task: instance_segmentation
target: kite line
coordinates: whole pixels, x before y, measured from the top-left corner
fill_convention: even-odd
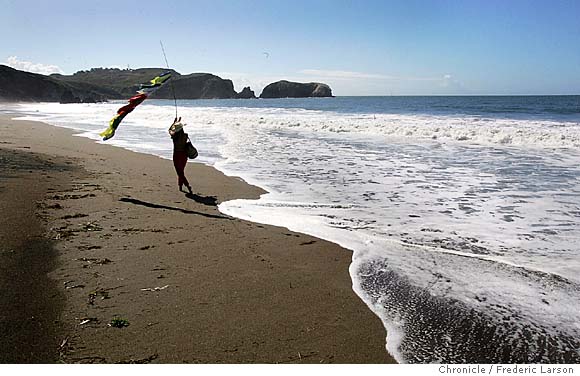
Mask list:
[[[173,82],[174,81],[170,80],[170,85],[174,100],[175,110],[176,115],[175,116],[177,119],[178,115],[178,111],[176,97]],[[170,70],[170,66],[169,66],[165,51],[162,41],[160,39],[160,43],[163,54],[166,64],[168,70]]]

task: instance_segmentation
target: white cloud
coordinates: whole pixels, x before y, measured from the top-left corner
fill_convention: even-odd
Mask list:
[[[358,72],[349,71],[331,70],[305,69],[298,71],[299,74],[322,77],[338,79],[393,79],[394,77],[383,75]]]
[[[450,88],[459,90],[463,90],[465,89],[462,83],[450,74],[445,74],[442,81],[441,86],[445,88]]]
[[[40,63],[35,63],[27,61],[19,60],[17,56],[11,56],[6,59],[5,65],[9,66],[16,69],[29,72],[42,74],[47,75],[54,73],[58,73],[62,74],[64,73],[58,66],[54,65],[48,65]]]
[[[350,71],[330,70],[308,69],[305,69],[298,71],[299,74],[329,79],[344,80],[376,79],[382,80],[401,81],[443,81],[451,77],[447,74],[443,77],[420,77],[398,76],[393,76],[380,74],[359,72]]]

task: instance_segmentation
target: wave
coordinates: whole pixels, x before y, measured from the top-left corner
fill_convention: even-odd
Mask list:
[[[232,127],[242,126],[300,130],[313,132],[361,134],[371,136],[391,137],[403,140],[449,142],[466,144],[493,145],[538,148],[563,148],[580,149],[580,122],[530,119],[511,119],[477,116],[432,115],[418,114],[364,114],[290,108],[206,107],[184,107],[179,110],[183,118],[202,127],[212,128],[217,126]],[[39,115],[38,111],[46,116],[76,116],[87,113],[91,115],[84,122],[100,122],[105,124],[117,105],[109,104],[73,104],[69,105],[49,104],[20,105],[20,110],[31,115]],[[173,111],[170,107],[151,104],[144,104],[125,120],[124,124],[138,124],[145,127],[164,128]]]
[[[445,285],[445,279],[436,280],[429,286],[419,286],[391,267],[388,261],[381,257],[362,261],[355,261],[351,267],[351,273],[354,277],[356,292],[381,319],[387,331],[387,350],[401,363],[580,363],[579,329],[571,323],[561,323],[558,316],[550,310],[552,304],[566,303],[552,300],[549,296],[562,294],[562,289],[570,289],[556,280],[540,281],[532,275],[520,274],[521,285],[542,283],[546,288],[539,292],[537,316],[531,317],[510,299],[498,301],[483,295],[471,295],[468,300],[440,294],[441,285]],[[572,291],[565,291],[565,296],[578,292],[578,286]],[[474,308],[473,300],[479,304]]]

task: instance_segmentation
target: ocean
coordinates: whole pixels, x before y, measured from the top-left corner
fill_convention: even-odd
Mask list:
[[[386,350],[402,363],[580,363],[580,100],[580,96],[484,96],[480,97],[342,97],[330,98],[178,101],[179,113],[201,156],[193,163],[204,163],[269,191],[258,200],[234,200],[219,204],[220,212],[251,221],[276,225],[335,242],[353,252],[350,272],[354,291],[382,321],[387,331],[375,335],[386,337]],[[170,159],[172,146],[167,130],[176,112],[172,101],[148,100],[126,118],[109,144]],[[122,101],[99,104],[24,104],[4,106],[4,112],[20,112],[20,117],[78,130],[78,135],[96,140]],[[189,177],[195,191],[195,176]]]

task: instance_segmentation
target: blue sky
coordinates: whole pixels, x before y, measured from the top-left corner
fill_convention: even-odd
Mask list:
[[[233,80],[237,91],[249,84],[258,96],[267,83],[283,79],[304,82],[318,81],[330,84],[335,95],[580,94],[580,0],[524,1],[519,0],[345,1],[336,0],[248,1],[83,1],[42,1],[0,0],[0,32],[2,36],[0,63],[39,72],[61,71],[67,74],[93,67],[148,67],[165,65],[159,42],[163,41],[171,67],[182,73],[210,72]]]

